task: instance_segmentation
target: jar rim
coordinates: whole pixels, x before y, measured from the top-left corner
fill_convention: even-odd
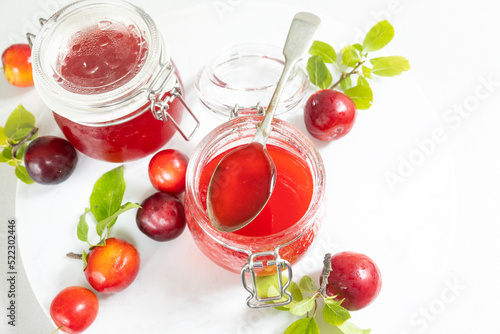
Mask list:
[[[246,43],[228,46],[211,57],[204,67],[198,72],[195,84],[202,105],[209,111],[219,118],[226,120],[232,117],[237,108],[246,110],[246,114],[259,114],[256,106],[261,105],[267,106],[274,92],[284,66],[284,57],[282,53],[282,48],[274,45],[254,43]],[[310,84],[307,72],[302,64],[297,64],[287,84],[280,103],[276,111],[276,116],[280,117],[298,109],[308,93]]]
[[[209,133],[198,145],[188,165],[186,177],[186,190],[185,195],[190,204],[189,209],[196,223],[204,232],[217,242],[231,249],[246,253],[264,250],[259,248],[268,246],[267,241],[271,239],[277,243],[272,249],[279,249],[291,243],[304,234],[314,223],[322,213],[321,209],[325,196],[325,170],[321,156],[312,142],[298,129],[289,123],[279,119],[274,119],[272,124],[274,133],[278,132],[293,138],[292,140],[297,141],[306,156],[306,161],[313,177],[313,196],[306,212],[301,219],[284,230],[267,236],[255,237],[217,231],[210,223],[205,210],[198,196],[199,182],[199,175],[204,165],[203,160],[214,149],[214,145],[218,145],[223,137],[231,133],[241,132],[241,126],[254,127],[262,120],[261,116],[250,115],[235,118],[219,126]],[[208,160],[215,156],[210,156]]]
[[[170,51],[167,44],[163,40],[157,27],[152,18],[141,8],[129,2],[120,0],[80,0],[62,8],[50,17],[43,25],[32,46],[32,57],[33,73],[35,85],[45,103],[55,112],[75,122],[85,124],[107,122],[126,116],[148,102],[145,84],[151,81],[151,77],[162,62],[170,59]],[[101,20],[109,16],[125,19],[127,17],[144,30],[140,34],[147,34],[149,41],[147,56],[140,69],[127,81],[115,88],[101,93],[81,94],[69,90],[60,85],[50,72],[51,68],[47,65],[48,55],[44,52],[47,47],[53,48],[58,47],[50,44],[56,31],[60,37],[60,32],[68,20],[79,22],[75,18],[81,17],[90,10],[98,10],[99,16],[91,18],[96,21]],[[176,83],[172,79],[168,84],[169,88]],[[89,23],[83,22],[82,29]]]

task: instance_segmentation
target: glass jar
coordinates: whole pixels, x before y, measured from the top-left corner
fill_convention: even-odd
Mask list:
[[[220,232],[213,228],[207,215],[201,189],[201,179],[204,170],[213,159],[231,149],[250,142],[255,133],[257,124],[262,120],[262,116],[251,115],[237,117],[221,125],[208,134],[197,147],[188,165],[186,180],[185,205],[187,224],[198,247],[208,258],[225,269],[241,274],[244,286],[251,294],[246,303],[251,307],[263,307],[271,305],[266,303],[269,299],[259,297],[255,282],[257,276],[275,273],[284,270],[289,273],[289,281],[291,281],[291,264],[295,263],[307,250],[315,238],[323,217],[323,205],[325,193],[325,172],[321,157],[314,145],[302,132],[287,122],[276,118],[273,122],[273,128],[267,144],[269,151],[272,146],[282,149],[304,163],[312,178],[312,194],[304,215],[288,227],[276,233],[253,236],[240,234],[236,232],[228,233]],[[284,283],[282,292],[274,300],[278,300],[288,294]],[[296,187],[295,183],[291,180],[291,187]],[[277,163],[277,172],[281,172]],[[247,280],[250,275],[251,281]]]
[[[211,114],[225,120],[240,115],[257,114],[261,111],[259,106],[267,106],[274,92],[284,66],[284,58],[281,47],[262,44],[240,44],[231,46],[221,51],[210,60],[198,74],[195,84],[201,102]],[[302,65],[298,64],[290,76],[285,87],[274,115],[282,118],[286,115],[298,109],[306,96],[310,85],[308,74]]]
[[[178,72],[170,58],[169,50],[152,18],[140,8],[128,2],[112,0],[82,0],[66,6],[45,21],[38,35],[28,35],[32,45],[32,58],[34,83],[42,99],[53,112],[55,120],[68,140],[79,150],[90,157],[111,162],[120,162],[138,159],[157,151],[174,135],[186,107],[198,123],[182,98],[183,88]],[[180,133],[188,140],[194,133],[187,135]]]

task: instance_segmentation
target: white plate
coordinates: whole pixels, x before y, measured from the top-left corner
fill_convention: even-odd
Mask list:
[[[400,319],[406,319],[426,301],[422,291],[434,291],[445,275],[444,268],[455,227],[455,180],[450,156],[445,142],[430,144],[432,133],[441,129],[440,122],[412,79],[411,71],[399,77],[373,81],[375,104],[369,111],[360,111],[355,127],[349,135],[339,141],[326,144],[316,141],[327,167],[327,215],[316,243],[303,259],[294,267],[295,279],[305,274],[318,278],[324,253],[350,250],[364,252],[379,264],[383,277],[382,291],[376,302],[364,310],[353,313],[353,322],[362,327],[369,327],[379,333],[401,333],[409,326]],[[245,304],[246,292],[241,285],[239,276],[221,269],[203,256],[194,243],[187,229],[181,237],[169,243],[157,243],[141,234],[135,224],[135,212],[128,212],[119,218],[112,234],[134,242],[141,255],[141,268],[137,279],[128,289],[114,295],[98,295],[100,302],[99,316],[86,333],[281,333],[296,317],[271,309],[250,311]],[[16,208],[20,249],[29,281],[40,304],[47,314],[51,301],[57,292],[70,285],[88,286],[79,261],[66,258],[67,251],[79,252],[86,246],[76,238],[76,227],[79,216],[87,205],[93,184],[99,176],[118,165],[93,160],[80,154],[77,169],[70,179],[58,186],[27,185],[18,183]],[[187,143],[177,134],[166,146],[191,154],[197,142],[219,122],[204,111],[197,99],[193,85],[196,73],[217,50],[233,44],[257,42],[282,46],[292,17],[300,9],[273,3],[252,1],[242,3],[225,12],[218,11],[212,3],[204,4],[154,16],[170,44],[173,58],[179,68],[188,92],[187,100],[202,121],[202,127],[192,142]],[[140,202],[154,191],[146,175],[149,158],[139,161],[125,164],[126,191],[124,201]],[[339,49],[353,34],[352,28],[333,21],[322,15],[323,22],[316,38],[329,42]],[[42,134],[60,134],[48,110],[37,116]],[[405,173],[393,190],[386,179],[386,173]],[[301,113],[296,113],[287,119],[305,132]]]

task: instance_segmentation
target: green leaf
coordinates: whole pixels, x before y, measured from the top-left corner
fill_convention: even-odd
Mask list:
[[[332,75],[330,71],[328,71],[327,74],[327,79],[318,87],[321,89],[328,89],[332,84],[333,78],[332,80]]]
[[[386,77],[390,77],[401,74],[402,72],[410,69],[410,65],[407,59],[403,57],[399,56],[391,56],[387,57],[383,57],[375,58],[370,60],[373,65],[372,73],[376,75]]]
[[[291,324],[285,331],[284,334],[319,334],[319,328],[314,318],[312,316],[311,318],[307,317],[306,318],[300,319]]]
[[[296,303],[302,301],[303,297],[302,293],[300,289],[296,283],[292,281],[288,287],[287,286],[287,290],[292,296],[292,301],[288,304],[283,306],[275,307],[275,309],[286,311],[290,310]],[[279,293],[276,287],[272,286],[271,286],[268,293],[268,296],[277,296]],[[285,301],[288,297],[284,297],[278,301],[275,302],[278,302]]]
[[[11,160],[13,159],[12,154],[12,146],[10,146],[3,149],[1,154],[3,158],[4,159]]]
[[[295,303],[303,300],[303,296],[301,291],[296,283],[292,281],[285,291],[288,291],[292,296],[292,302],[286,305],[279,307],[275,307],[276,309],[285,310],[289,310],[293,305]],[[279,292],[277,286],[273,285],[272,284],[269,288],[267,296],[269,297],[274,296],[278,296]],[[284,296],[279,300],[274,302],[276,302],[276,303],[284,301],[288,299],[290,297],[286,296]]]
[[[309,57],[307,65],[307,69],[311,83],[312,83],[317,86],[321,84],[326,80],[327,76],[327,72],[328,70],[321,56],[316,55],[311,57]]]
[[[357,82],[357,86],[369,86],[369,83],[363,76],[359,75],[358,78]]]
[[[314,282],[309,276],[306,275],[302,277],[299,283],[299,287],[303,293],[310,293],[312,294],[317,292],[319,290],[318,289]]]
[[[371,68],[368,67],[364,65],[362,65],[362,71],[364,76],[368,78],[372,79],[372,72]]]
[[[274,282],[278,279],[276,275],[270,275],[268,276],[257,276],[256,283],[256,289],[259,294],[259,297],[264,298],[270,297],[274,292],[275,291],[277,291],[277,283]],[[274,290],[271,289],[274,288]]]
[[[102,175],[95,183],[90,199],[90,207],[95,219],[99,222],[111,216],[120,208],[125,190],[126,185],[123,177],[124,167],[120,166]],[[103,237],[100,233],[99,237]]]
[[[368,334],[372,331],[369,329],[361,329],[350,322],[348,320],[341,325],[337,327],[345,334]]]
[[[290,309],[290,308],[294,307],[294,305],[298,302],[296,302],[292,300],[290,303],[282,306],[278,306],[274,307],[276,310],[285,311],[289,311]],[[284,300],[285,300],[285,298],[281,299]]]
[[[300,316],[301,316],[314,309],[315,304],[316,300],[316,296],[312,297],[307,297],[302,300],[295,303],[293,307],[290,308],[290,312],[295,315]]]
[[[311,83],[317,86],[322,89],[327,88],[331,84],[332,78],[331,74],[321,57],[316,55],[309,58],[307,65],[307,69]]]
[[[257,276],[256,284],[256,288],[259,293],[259,297],[263,298],[270,297],[278,295],[278,278],[277,273],[273,275],[263,276]],[[282,284],[284,284],[289,280],[285,275],[281,275],[283,282]]]
[[[91,210],[88,208],[86,208],[84,213],[80,216],[79,221],[77,227],[77,235],[78,239],[84,242],[88,242],[88,232],[89,228],[87,223],[86,220],[86,216]]]
[[[392,39],[394,35],[394,27],[386,20],[378,22],[375,26],[373,26],[367,34],[363,42],[363,52],[371,52],[376,51],[382,48],[388,44]]]
[[[355,67],[360,60],[360,56],[358,50],[354,47],[350,45],[347,45],[342,51],[342,59],[341,64],[344,65],[351,67]]]
[[[28,128],[31,130],[35,124],[35,117],[29,112],[20,104],[16,108],[10,115],[6,122],[4,129],[4,135],[9,138],[13,138],[13,137],[19,129]]]
[[[12,155],[12,147],[9,146],[9,147],[3,149],[0,155],[0,162],[9,162],[9,161],[13,160]]]
[[[352,45],[354,46],[353,47],[361,54],[363,50],[363,48],[361,44],[357,43]]]
[[[29,132],[34,128],[32,127],[24,127],[17,129],[10,139],[12,142],[16,143],[20,141],[29,134]],[[35,134],[31,136],[29,140],[32,140],[36,138],[37,134],[35,132]]]
[[[6,147],[8,144],[7,139],[8,141],[8,137],[4,134],[4,128],[2,127],[0,127],[0,147]]]
[[[343,92],[352,99],[355,104],[357,109],[364,110],[369,109],[373,102],[373,94],[371,88],[368,86],[355,86]]]
[[[17,164],[16,165],[15,174],[18,178],[18,179],[27,184],[33,184],[34,182],[31,178],[27,172],[26,168],[24,166]]]
[[[102,238],[97,244],[92,247],[102,246],[105,246],[106,244],[106,238]]]
[[[84,267],[83,270],[85,270],[88,262],[87,259],[88,256],[86,252],[84,250],[82,253],[82,259]]]
[[[337,326],[341,325],[351,317],[348,311],[339,304],[341,303],[333,299],[325,298],[325,304],[322,311],[323,316],[326,321],[330,324]]]
[[[324,42],[318,41],[314,41],[310,49],[309,48],[309,53],[314,56],[316,56],[316,55],[321,57],[324,63],[335,63],[337,58],[337,55],[333,47],[328,44]]]
[[[347,76],[344,80],[341,81],[340,86],[343,91],[347,90],[347,89],[351,88],[352,85],[351,76]]]
[[[293,300],[298,302],[303,300],[303,295],[299,287],[296,283],[292,281],[287,289],[291,294],[293,298]]]
[[[123,205],[110,216],[102,220],[97,223],[96,228],[97,233],[101,238],[103,235],[104,231],[109,230],[114,224],[118,216],[123,213],[131,209],[135,208],[139,208],[141,206],[138,204],[129,202]]]
[[[276,297],[278,296],[280,292],[279,292],[278,288],[273,285],[271,285],[268,290],[266,294],[266,297]],[[286,299],[285,298],[284,296],[282,299],[278,301],[278,302]]]
[[[21,147],[20,146],[16,153],[16,158],[22,160],[24,156],[26,150],[28,146],[28,143],[24,143]]]

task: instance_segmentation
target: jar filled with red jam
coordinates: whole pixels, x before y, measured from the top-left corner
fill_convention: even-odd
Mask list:
[[[242,275],[244,286],[251,294],[247,303],[250,307],[265,307],[267,299],[258,297],[255,281],[257,276],[273,274],[279,271],[287,272],[291,279],[291,267],[308,249],[316,236],[323,217],[323,207],[325,187],[325,170],[320,155],[311,141],[299,130],[287,122],[276,118],[273,122],[273,128],[266,147],[276,166],[277,174],[276,184],[270,198],[265,207],[256,218],[245,227],[230,233],[221,232],[212,227],[206,212],[206,196],[209,182],[215,168],[222,157],[232,150],[251,141],[255,133],[257,124],[262,120],[262,116],[253,115],[234,118],[210,132],[199,144],[189,163],[186,179],[185,207],[187,223],[197,245],[208,258],[225,269]],[[281,294],[273,300],[282,299]]]
[[[54,119],[68,140],[79,150],[90,157],[111,162],[120,162],[138,159],[153,153],[162,147],[175,133],[186,106],[182,98],[183,88],[178,72],[170,57],[169,50],[152,18],[140,8],[128,2],[112,0],[84,0],[66,6],[44,22],[41,30],[34,40],[32,48],[33,75],[36,88],[43,100],[53,112]],[[192,136],[180,133],[187,139]]]

